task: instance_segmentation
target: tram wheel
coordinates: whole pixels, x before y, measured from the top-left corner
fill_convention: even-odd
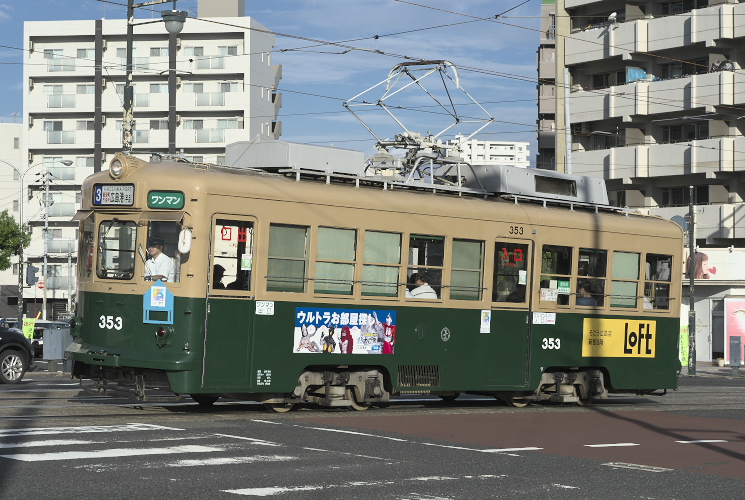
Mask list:
[[[511,393],[507,394],[502,398],[508,406],[516,408],[522,408],[527,406],[530,404],[530,400],[526,400],[522,398],[522,394],[518,393]]]
[[[264,403],[265,408],[270,411],[276,413],[285,413],[289,411],[294,407],[294,403]]]
[[[195,394],[190,395],[193,400],[201,406],[204,406],[208,407],[213,405],[220,397],[214,396],[201,395]]]
[[[351,408],[357,411],[364,411],[370,408],[370,403],[363,402],[361,403],[357,402],[355,392],[352,388],[347,388],[346,393],[346,397],[351,403]]]

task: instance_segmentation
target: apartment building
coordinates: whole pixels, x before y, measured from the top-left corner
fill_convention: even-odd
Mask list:
[[[697,359],[704,360],[728,356],[730,336],[745,334],[745,327],[737,312],[745,307],[745,185],[745,41],[745,4],[735,0],[675,0],[634,2],[623,0],[557,0],[556,16],[569,21],[557,29],[557,45],[564,49],[556,64],[556,76],[569,69],[571,92],[567,102],[572,138],[570,170],[574,173],[605,178],[612,202],[685,223],[690,198],[688,186],[694,186],[695,222],[695,246],[708,260],[705,271],[696,281],[695,296]],[[556,114],[556,130],[564,130],[566,124],[561,112]],[[683,308],[683,324],[687,326],[687,300]],[[563,88],[557,91],[557,102],[563,102]]]
[[[19,184],[24,165],[22,161],[24,148],[23,141],[24,136],[23,132],[24,128],[23,123],[0,123],[0,212],[7,210],[9,215],[18,221],[20,217],[20,197]],[[18,266],[17,259],[12,262],[11,268],[0,272],[0,317],[17,317]]]
[[[454,139],[446,142],[447,145],[456,146],[464,159],[469,163],[473,165],[508,165],[523,168],[528,168],[530,164],[529,159],[529,142],[494,141],[473,139],[465,141],[466,137],[461,135],[456,135]]]
[[[122,150],[122,112],[126,67],[126,19],[84,21],[25,22],[24,101],[24,126],[25,142],[22,158],[30,193],[24,211],[33,231],[31,248],[27,249],[28,261],[38,267],[44,253],[44,212],[48,217],[47,243],[49,268],[46,284],[48,296],[47,318],[63,315],[67,309],[68,285],[76,259],[77,223],[70,221],[80,203],[80,187],[85,176],[106,167],[115,152]],[[146,159],[152,153],[181,153],[190,160],[223,163],[226,144],[262,137],[279,138],[282,124],[277,119],[282,97],[276,90],[281,76],[281,67],[271,63],[275,37],[258,21],[243,16],[245,9],[243,0],[200,0],[199,9],[203,16],[188,19],[179,35],[169,35],[161,22],[134,26],[134,108],[133,153]],[[48,181],[50,193],[46,209],[43,194]]]
[[[537,56],[538,79],[537,90],[538,96],[537,145],[536,168],[554,170],[556,169],[556,143],[557,137],[555,116],[557,107],[556,92],[556,31],[557,27],[556,8],[556,0],[541,0],[541,26]],[[558,139],[563,140],[563,134]]]

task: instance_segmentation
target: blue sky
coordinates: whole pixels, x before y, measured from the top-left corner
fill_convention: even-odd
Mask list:
[[[375,139],[343,106],[343,102],[384,80],[393,66],[410,58],[431,60],[445,59],[459,67],[461,86],[497,120],[480,134],[480,138],[530,142],[531,162],[535,160],[536,84],[536,54],[539,38],[540,0],[529,0],[496,21],[487,20],[520,4],[523,0],[279,0],[271,2],[246,1],[247,13],[277,34],[273,63],[283,65],[282,81],[283,103],[280,119],[283,123],[283,140],[323,144],[371,152]],[[122,19],[126,17],[125,0],[0,0],[0,120],[12,123],[14,113],[22,114],[23,21],[87,19]],[[423,92],[407,92],[397,104],[414,110],[400,110],[403,123],[412,130],[438,132],[452,123],[450,117],[428,111],[433,103]],[[391,118],[381,114],[365,115],[365,120],[380,137],[389,137],[402,131]],[[197,0],[178,0],[178,8],[196,15]],[[364,96],[367,100],[380,98],[383,91],[377,88]],[[473,128],[465,125],[453,127],[452,132],[470,133]],[[477,109],[471,106],[458,109],[468,117]],[[429,79],[426,85],[435,92],[442,86]],[[145,11],[136,13],[136,18],[150,18],[151,14]],[[470,101],[459,94],[453,101],[460,104]],[[338,42],[342,45],[320,45],[314,41]],[[172,8],[168,3],[155,8],[161,10]]]

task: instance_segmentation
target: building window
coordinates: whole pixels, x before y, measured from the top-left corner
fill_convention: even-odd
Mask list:
[[[13,148],[15,149],[19,149],[20,141],[18,137],[15,137],[13,143]]]
[[[19,209],[19,200],[13,200],[13,211],[17,212]]]
[[[150,130],[168,130],[169,128],[167,119],[158,119],[154,120],[150,120]]]
[[[159,93],[168,93],[169,91],[168,84],[166,83],[151,83],[150,86],[150,93],[156,94]]]
[[[204,84],[202,83],[187,83],[185,84],[184,85],[184,92],[187,93],[204,93]]]
[[[168,47],[151,47],[150,50],[150,56],[153,57],[168,57],[169,55],[169,51]]]
[[[660,79],[669,79],[692,75],[708,73],[709,70],[708,59],[704,57],[705,58],[700,58],[683,61],[676,61],[669,63],[660,65]]]
[[[204,128],[204,124],[202,119],[199,119],[193,120],[188,119],[183,121],[183,128],[189,130],[200,130]]]
[[[626,74],[625,69],[621,71],[603,73],[592,75],[592,89],[602,89],[617,85],[624,85],[626,82]]]
[[[660,207],[688,206],[690,202],[690,190],[688,186],[683,187],[669,187],[661,189],[661,200]],[[693,203],[696,205],[705,205],[709,204],[709,185],[694,186],[694,198]]]
[[[76,160],[76,167],[81,168],[93,168],[94,166],[94,157],[77,157]]]
[[[76,94],[80,95],[85,94],[94,94],[95,92],[95,85],[91,84],[79,84],[77,85],[76,86]]]
[[[75,60],[71,58],[65,58],[64,56],[63,49],[44,49],[44,58],[47,59],[47,70],[50,72],[71,71],[75,71]]]
[[[199,57],[204,55],[204,47],[199,47],[193,46],[195,47],[185,47],[184,50],[184,55],[187,57]]]
[[[76,130],[94,130],[94,121],[92,120],[77,120],[76,123]]]
[[[95,60],[95,49],[93,48],[89,48],[85,49],[77,49],[77,58],[79,59],[86,60],[90,60],[86,62],[94,62]]]
[[[224,93],[229,92],[238,92],[240,91],[239,84],[238,82],[221,82],[220,85],[220,92]]]
[[[662,143],[672,143],[695,140],[709,139],[709,121],[700,121],[692,123],[670,125],[662,126]]]

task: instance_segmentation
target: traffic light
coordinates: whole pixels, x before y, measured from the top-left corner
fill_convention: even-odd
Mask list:
[[[37,283],[38,279],[37,273],[39,270],[39,268],[29,264],[26,270],[26,282],[27,286],[33,286]]]

